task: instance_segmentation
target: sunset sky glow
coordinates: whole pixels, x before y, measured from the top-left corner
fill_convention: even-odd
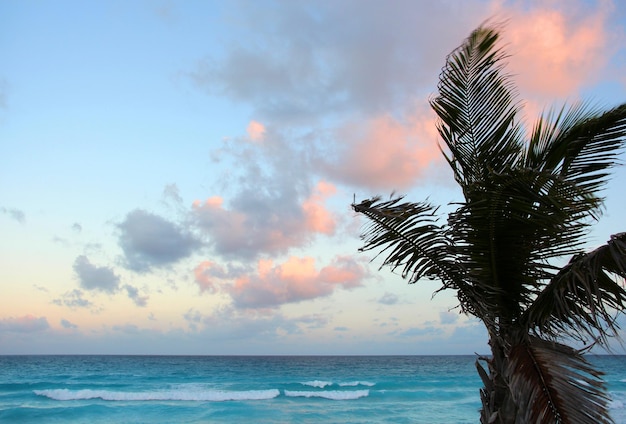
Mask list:
[[[460,314],[453,292],[433,294],[440,285],[434,280],[411,285],[359,250],[363,220],[351,211],[350,203],[375,195],[406,194],[408,198],[446,205],[461,198],[439,149],[434,115],[428,105],[446,56],[484,21],[504,22],[503,39],[510,56],[508,70],[515,78],[529,129],[542,111],[583,100],[608,108],[626,101],[626,3],[616,0],[471,0],[167,1],[7,1],[0,5],[0,354],[94,353],[111,354],[468,354],[488,352],[487,336],[479,321]],[[589,237],[589,248],[626,229],[626,169],[619,167],[606,190],[606,212]]]

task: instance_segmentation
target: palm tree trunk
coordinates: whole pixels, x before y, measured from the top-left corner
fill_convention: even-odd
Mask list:
[[[510,390],[506,372],[508,361],[505,348],[492,336],[489,342],[492,349],[492,358],[481,357],[476,363],[477,368],[484,385],[481,394],[482,407],[480,420],[481,424],[516,424],[517,407],[514,401],[513,395]],[[486,362],[488,367],[488,373],[480,363],[481,360]]]

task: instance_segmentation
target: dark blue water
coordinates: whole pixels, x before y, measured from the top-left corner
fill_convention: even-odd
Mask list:
[[[331,422],[356,423],[477,423],[478,419],[480,381],[474,368],[475,356],[430,356],[286,357],[278,356],[256,357],[118,356],[0,356],[0,422],[33,423],[217,423],[247,422],[264,423],[308,423]],[[626,423],[626,356],[593,357],[592,361],[605,373],[612,399],[611,410],[617,423]]]

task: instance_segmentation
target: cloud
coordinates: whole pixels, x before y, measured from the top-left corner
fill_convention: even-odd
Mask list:
[[[252,120],[249,124],[247,128],[247,132],[250,140],[255,142],[259,142],[263,139],[265,132],[265,127],[262,123]]]
[[[305,2],[277,2],[271,9],[251,3],[241,10],[232,11],[244,25],[232,32],[235,40],[252,38],[254,42],[243,44],[225,41],[224,54],[203,59],[190,75],[196,85],[214,95],[228,97],[236,102],[251,105],[259,120],[249,121],[246,141],[263,141],[264,149],[279,161],[259,150],[260,155],[238,154],[236,164],[250,170],[243,179],[230,179],[229,184],[246,186],[248,181],[257,181],[257,187],[270,186],[263,174],[268,168],[275,184],[310,182],[298,173],[315,175],[331,184],[345,184],[354,187],[388,191],[412,187],[441,157],[437,144],[436,126],[426,98],[435,91],[437,78],[445,56],[484,18],[488,0],[474,0],[452,5],[440,2],[423,2],[399,1],[389,5],[371,1],[350,0],[340,2],[318,1],[313,8]],[[243,212],[242,207],[254,198],[247,189],[242,189],[239,196],[231,201],[220,193],[225,205],[242,205],[229,212]],[[248,258],[254,258],[253,247],[239,249],[240,244],[234,243],[232,251],[246,252]],[[255,197],[275,202],[278,196],[262,190]],[[294,203],[280,199],[286,210],[294,213]],[[284,247],[277,242],[273,248],[279,253],[286,253]],[[262,249],[263,240],[253,239],[252,244]],[[296,188],[300,200],[309,193]],[[447,22],[445,31],[439,26],[438,20]],[[303,132],[291,131],[294,127],[307,129]],[[257,204],[254,209],[263,211],[263,204]],[[279,133],[288,140],[280,143]],[[238,215],[232,219],[247,219]]]
[[[238,308],[253,309],[274,308],[287,303],[293,303],[328,296],[338,289],[350,289],[361,286],[363,281],[368,275],[367,269],[352,257],[338,256],[329,264],[317,270],[314,258],[292,256],[282,263],[276,263],[269,259],[262,259],[257,262],[256,270],[232,266],[226,268],[212,261],[203,261],[194,268],[195,281],[201,292],[212,294],[222,293],[230,296],[233,305]]]
[[[118,332],[133,336],[140,335],[142,332],[138,326],[134,324],[127,324],[123,325],[116,325],[111,328],[116,332]]]
[[[196,200],[193,204],[193,210],[198,226],[209,234],[211,241],[218,253],[229,256],[251,257],[257,255],[261,250],[270,249],[277,249],[281,247],[276,237],[272,238],[272,229],[263,226],[261,221],[262,217],[249,216],[243,212],[225,209],[223,205],[224,201],[220,196],[214,196],[207,199],[204,203]]]
[[[516,1],[497,6],[496,11],[511,17],[503,31],[503,41],[508,44],[507,49],[511,54],[510,69],[515,76],[516,83],[522,92],[543,99],[565,98],[577,93],[583,86],[598,81],[602,76],[601,70],[605,68],[618,43],[624,43],[623,34],[619,36],[611,30],[608,24],[613,7],[612,2],[600,1],[585,4],[578,2],[573,6],[571,1],[557,0],[543,3],[532,1],[533,7],[529,8],[525,2]]]
[[[386,305],[392,305],[397,304],[399,300],[398,296],[392,293],[386,292],[379,300],[378,298],[378,303],[380,303]]]
[[[86,256],[82,255],[76,258],[73,268],[79,278],[80,286],[89,290],[97,290],[113,294],[117,292],[121,289],[125,290],[128,297],[139,307],[145,307],[149,296],[141,295],[138,289],[128,284],[120,287],[120,277],[115,274],[112,268],[108,267],[99,267],[92,264]],[[93,304],[83,297],[83,291],[76,289],[65,294],[60,299],[56,299],[52,302],[60,306],[63,305],[73,308],[82,308],[91,307]]]
[[[454,324],[459,321],[458,320],[460,315],[458,312],[444,311],[446,312],[443,311],[439,313],[440,321],[441,324]]]
[[[210,340],[214,343],[233,342],[244,342],[247,347],[259,343],[264,344],[268,343],[273,344],[273,340],[282,341],[285,335],[296,335],[303,334],[309,331],[323,328],[329,324],[331,317],[320,314],[309,314],[290,316],[286,316],[276,310],[267,310],[237,309],[231,306],[221,307],[210,313],[204,313],[195,309],[190,309],[186,311],[183,317],[187,322],[189,329],[206,340]]]
[[[189,328],[193,331],[197,331],[198,327],[198,325],[202,323],[203,321],[203,315],[202,313],[198,311],[193,309],[190,309],[183,314],[183,318],[187,321]]]
[[[338,256],[331,264],[324,267],[318,271],[315,266],[315,260],[310,257],[292,257],[280,265],[270,260],[258,260],[256,275],[244,275],[235,280],[232,285],[223,286],[223,290],[227,291],[231,297],[235,306],[241,308],[259,308],[274,307],[288,303],[294,303],[330,295],[338,288],[349,289],[360,286],[362,281],[366,274],[366,270],[352,258]]]
[[[223,198],[214,195],[203,202],[197,201],[193,203],[193,214],[197,224],[208,236],[217,253],[230,258],[251,259],[262,254],[278,254],[287,252],[290,248],[302,246],[311,240],[315,234],[333,235],[336,223],[332,213],[323,205],[327,198],[335,192],[335,188],[331,184],[320,182],[308,198],[304,199],[301,204],[297,204],[298,194],[293,192],[293,188],[278,187],[274,190],[261,184],[254,190],[242,189],[241,193],[235,198],[229,208],[225,207]]]
[[[346,123],[336,130],[337,148],[335,154],[319,159],[320,166],[332,179],[354,186],[379,190],[383,189],[388,191],[412,187],[431,165],[441,161],[441,153],[438,146],[438,138],[434,113],[425,105],[413,110],[403,122],[388,114],[377,116],[365,121],[354,121]]]
[[[68,329],[77,329],[78,327],[77,325],[65,319],[61,319],[61,321],[60,322],[62,327]]]
[[[83,297],[84,293],[79,289],[75,289],[71,291],[64,294],[59,299],[55,299],[51,302],[59,306],[67,306],[71,308],[88,308],[93,306],[93,303]]]
[[[437,76],[447,54],[473,29],[487,18],[510,18],[502,33],[511,53],[511,69],[522,92],[534,95],[570,96],[586,84],[597,80],[616,46],[623,44],[623,39],[608,24],[613,3],[606,1],[584,3],[559,0],[544,3],[533,1],[469,0],[462,3],[398,1],[391,5],[368,1],[350,0],[340,2],[318,1],[313,9],[307,2],[277,2],[272,8],[246,3],[246,7],[232,11],[244,25],[232,32],[234,40],[255,40],[244,45],[235,41],[225,41],[224,54],[206,58],[190,74],[197,85],[214,95],[225,96],[239,103],[251,105],[263,122],[251,121],[248,130],[249,139],[258,139],[268,126],[286,128],[293,124],[329,130],[333,135],[325,139],[318,133],[315,141],[322,155],[315,168],[329,181],[381,191],[412,187],[441,159],[432,115],[425,99],[436,91]]]
[[[471,349],[480,353],[489,351],[488,342],[489,337],[485,327],[478,319],[471,319],[468,321],[455,327],[449,339],[452,342],[449,347],[451,351],[462,351],[466,352]],[[475,346],[474,348],[470,348],[470,346]]]
[[[16,318],[12,317],[0,319],[0,331],[5,332],[30,333],[43,331],[49,329],[50,325],[45,317],[36,317],[31,314]]]
[[[202,245],[194,236],[175,224],[159,216],[140,209],[136,209],[128,214],[123,222],[118,225],[120,232],[119,243],[124,253],[127,267],[132,270],[141,272],[149,270],[153,267],[160,267],[172,264],[183,258],[190,256],[194,251]]]
[[[240,310],[230,307],[222,307],[209,314],[203,313],[194,309],[190,309],[184,314],[184,318],[188,323],[190,329],[203,335],[214,342],[221,342],[237,340],[246,340],[248,344],[261,340],[265,341],[273,339],[286,334],[297,334],[302,332],[300,325],[300,317],[286,317],[279,313],[259,313],[253,310]]]
[[[234,11],[242,25],[232,31],[234,39],[254,40],[245,44],[227,41],[225,55],[204,58],[189,75],[196,84],[210,93],[253,105],[257,116],[277,122],[300,122],[339,113],[353,113],[378,114],[390,110],[423,89],[425,83],[430,88],[437,75],[441,57],[449,51],[483,18],[485,1],[468,1],[460,3],[399,1],[388,4],[374,1],[348,0],[344,1],[318,1],[313,9],[308,2],[298,1],[276,2],[270,9],[262,3],[246,3],[245,8]],[[439,24],[446,21],[445,29]]]
[[[294,139],[269,127],[264,127],[263,143],[248,143],[244,137],[225,141],[219,152],[219,160],[226,162],[223,166],[230,166],[234,171],[225,175],[223,192],[218,195],[214,195],[203,201],[197,200],[193,203],[192,214],[194,223],[208,239],[217,254],[232,259],[255,259],[262,254],[268,255],[285,254],[291,248],[304,246],[320,234],[332,235],[335,229],[335,218],[326,207],[325,203],[335,192],[335,187],[327,181],[313,182],[316,174],[311,161],[311,140],[305,135],[294,135]]]
[[[330,211],[324,207],[324,203],[327,198],[333,196],[336,192],[335,186],[325,181],[320,181],[316,186],[314,191],[309,198],[303,202],[302,207],[305,223],[305,228],[312,233],[320,233],[328,235],[333,235],[336,228],[336,219]]]
[[[163,194],[163,198],[165,202],[171,201],[175,204],[182,204],[184,199],[180,196],[180,192],[176,184],[169,184],[164,187]]]
[[[315,329],[322,328],[326,327],[330,321],[330,319],[327,315],[317,314],[312,314],[310,315],[306,315],[300,316],[295,318],[295,321],[309,330]]]
[[[201,292],[216,293],[219,289],[219,281],[224,279],[233,278],[232,274],[229,274],[222,266],[211,261],[203,261],[194,268],[194,273],[195,281],[198,285]]]
[[[20,224],[24,224],[25,222],[25,213],[19,209],[2,207],[1,209],[0,207],[0,212],[7,215],[12,219],[20,223]]]
[[[434,336],[443,336],[444,332],[441,328],[432,326],[428,326],[424,327],[413,327],[403,331],[399,335],[403,337],[411,337]]]
[[[81,255],[76,258],[73,268],[79,279],[80,285],[82,287],[89,290],[99,290],[104,292],[113,293],[119,289],[120,279],[114,272],[112,268],[106,267],[99,267],[92,264],[85,255]]]
[[[125,285],[123,288],[125,289],[128,296],[135,304],[137,306],[141,307],[145,307],[147,304],[148,296],[143,296],[139,294],[139,290],[138,289],[134,287],[129,285]]]

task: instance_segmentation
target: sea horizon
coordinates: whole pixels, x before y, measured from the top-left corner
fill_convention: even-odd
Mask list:
[[[238,353],[228,354],[215,354],[209,353],[205,354],[191,353],[187,354],[171,353],[0,353],[0,357],[13,356],[105,356],[166,357],[468,357],[470,356],[478,358],[489,357],[491,354],[375,354],[343,354],[327,353],[305,354],[292,354],[288,353],[264,354],[265,353],[255,354]],[[626,353],[587,353],[582,356],[586,358],[597,356],[613,356],[617,357],[622,356],[626,357]]]

